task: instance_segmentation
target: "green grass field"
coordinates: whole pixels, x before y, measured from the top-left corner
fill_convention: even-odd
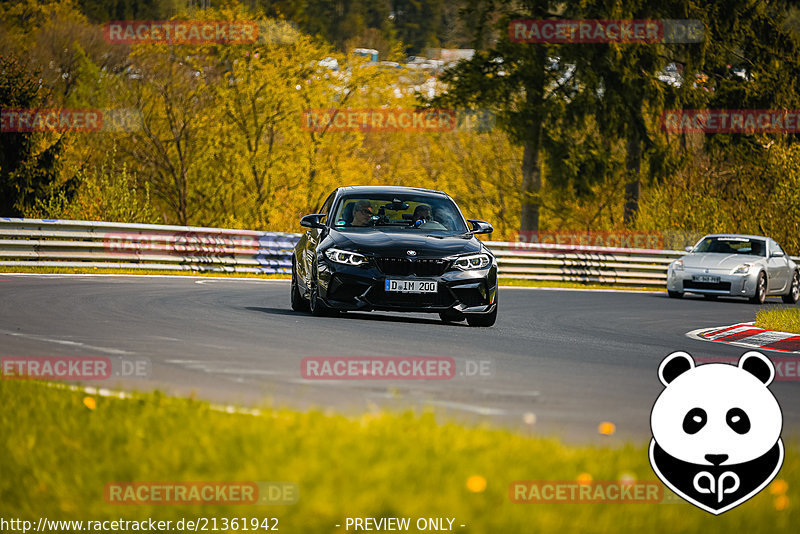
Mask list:
[[[780,481],[743,505],[717,518],[686,504],[516,504],[509,502],[509,483],[520,480],[575,480],[587,474],[597,481],[633,476],[637,480],[655,480],[646,456],[646,442],[614,448],[564,445],[557,441],[489,427],[467,427],[437,420],[431,414],[383,413],[354,418],[311,412],[263,409],[259,415],[230,414],[212,409],[207,403],[189,399],[169,398],[161,394],[135,394],[129,399],[93,397],[95,405],[81,392],[51,387],[32,381],[0,380],[0,474],[0,517],[35,520],[39,518],[87,520],[152,518],[160,520],[206,517],[279,518],[280,532],[317,533],[343,532],[346,517],[454,517],[454,530],[473,533],[576,532],[696,532],[709,533],[753,532],[770,533],[794,531],[800,519],[800,460],[796,443],[789,443]],[[295,505],[241,506],[108,505],[103,498],[106,483],[124,481],[287,481],[297,483],[300,497]]]
[[[796,308],[765,308],[757,313],[754,325],[760,328],[785,332],[800,334],[800,309]]]

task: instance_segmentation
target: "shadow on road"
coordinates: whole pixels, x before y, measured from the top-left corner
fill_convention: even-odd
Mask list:
[[[399,315],[392,315],[376,314],[364,312],[347,312],[341,314],[335,318],[342,320],[358,320],[388,322],[397,322],[419,324],[427,324],[443,326],[468,326],[464,323],[444,323],[438,319],[430,319]],[[314,318],[310,314],[301,312],[295,312],[288,308],[253,307],[244,307],[250,311],[254,311],[273,315],[292,316]]]
[[[301,313],[295,312],[288,308],[278,308],[256,307],[248,306],[244,309],[251,311],[261,312],[273,315],[293,316],[297,316],[306,315]]]

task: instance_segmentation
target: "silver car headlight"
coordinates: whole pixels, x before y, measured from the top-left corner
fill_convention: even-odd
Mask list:
[[[355,266],[363,264],[367,262],[367,258],[360,254],[336,248],[329,248],[324,253],[327,258],[333,262],[343,264]]]
[[[673,262],[671,266],[673,270],[679,271],[683,271],[684,269],[684,264],[683,260],[679,259]]]
[[[491,263],[491,259],[489,255],[480,253],[482,254],[474,254],[461,257],[455,260],[453,266],[461,270],[482,269],[488,267]]]
[[[747,274],[752,266],[752,264],[746,263],[736,267],[736,268],[732,270],[731,274]]]

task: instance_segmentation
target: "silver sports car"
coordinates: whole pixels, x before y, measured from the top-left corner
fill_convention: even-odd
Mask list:
[[[800,271],[797,264],[789,257],[773,239],[761,236],[743,235],[707,235],[693,247],[687,247],[688,254],[668,265],[667,286],[669,297],[681,298],[685,292],[702,294],[707,298],[712,299],[718,296],[732,296],[749,298],[751,303],[762,304],[768,295],[781,296],[785,303],[796,303],[800,294]]]

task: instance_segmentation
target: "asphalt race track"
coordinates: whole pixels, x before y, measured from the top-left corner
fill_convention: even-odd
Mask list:
[[[102,388],[148,390],[156,387],[172,394],[195,395],[218,403],[332,409],[345,413],[361,413],[379,408],[431,409],[445,418],[471,422],[487,422],[574,441],[602,441],[608,443],[649,438],[649,411],[661,387],[656,375],[659,360],[672,351],[685,350],[696,356],[739,356],[747,349],[686,338],[688,331],[752,320],[758,308],[740,300],[705,301],[701,298],[670,299],[662,292],[636,293],[525,289],[501,289],[498,325],[487,329],[440,323],[438,316],[349,313],[338,318],[317,318],[289,310],[289,281],[200,279],[187,277],[51,276],[0,274],[0,356],[115,356],[150,359],[150,377],[103,381]],[[449,356],[457,361],[459,374],[448,381],[315,381],[301,378],[300,360],[310,356]],[[785,381],[771,386],[784,411],[784,439],[800,436],[800,381]],[[609,438],[598,435],[596,426],[603,421],[615,422],[617,433]],[[483,375],[461,375],[481,362],[485,362]],[[771,305],[785,306],[777,299],[768,299]],[[771,357],[788,355],[766,351]]]

